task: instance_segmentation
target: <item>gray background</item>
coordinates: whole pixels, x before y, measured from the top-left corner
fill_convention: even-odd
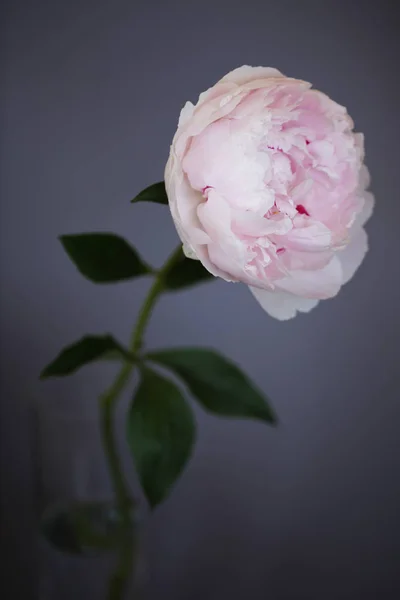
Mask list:
[[[348,107],[358,130],[366,133],[367,155],[378,205],[368,228],[371,251],[354,279],[334,300],[324,302],[310,314],[282,324],[263,313],[244,286],[217,282],[162,299],[155,312],[146,338],[150,347],[185,344],[214,346],[236,360],[271,397],[281,420],[276,431],[257,423],[217,420],[198,411],[199,437],[194,459],[171,495],[148,522],[151,598],[197,599],[350,600],[393,600],[400,597],[399,368],[399,140],[398,25],[396,2],[288,1],[99,1],[8,1],[2,18],[3,82],[1,97],[1,384],[2,538],[8,554],[2,582],[13,585],[12,598],[33,598],[35,512],[30,407],[41,401],[60,411],[94,411],[96,397],[110,381],[114,367],[91,367],[63,382],[38,383],[37,372],[62,346],[87,332],[113,331],[125,342],[149,281],[99,288],[80,278],[56,240],[60,233],[99,230],[112,230],[130,239],[149,260],[159,265],[178,240],[166,208],[154,205],[131,207],[128,199],[148,184],[160,180],[181,106],[230,70],[242,64],[275,66],[289,75],[307,79]]]

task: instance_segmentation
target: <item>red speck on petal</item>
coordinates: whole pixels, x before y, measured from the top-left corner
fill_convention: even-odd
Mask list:
[[[285,248],[281,248],[283,247],[279,248],[276,251],[277,255],[281,254],[285,252]]]
[[[202,192],[203,196],[206,196],[207,191],[213,187],[208,185],[206,186],[202,189]]]
[[[296,208],[299,214],[304,214],[308,216],[310,216],[308,211],[307,210],[303,205],[300,204],[296,206]]]

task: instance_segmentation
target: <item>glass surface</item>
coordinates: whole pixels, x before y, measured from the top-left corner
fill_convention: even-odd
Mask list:
[[[141,526],[138,508],[133,503],[124,519],[114,502],[102,447],[99,423],[96,415],[88,416],[60,403],[52,405],[44,403],[36,407],[34,416],[35,442],[34,446],[37,490],[39,570],[39,600],[135,600],[145,598],[144,590],[147,577],[140,536]],[[113,596],[110,591],[110,585],[114,588]]]

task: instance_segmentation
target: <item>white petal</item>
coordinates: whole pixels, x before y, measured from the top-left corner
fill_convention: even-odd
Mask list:
[[[343,274],[343,283],[347,283],[353,276],[360,265],[368,249],[368,241],[366,232],[362,227],[353,235],[349,243],[344,250],[338,252],[337,256],[341,263]]]
[[[365,153],[364,138],[364,134],[359,132],[354,134],[355,142],[355,144],[359,159],[362,162],[364,159]]]
[[[201,192],[195,190],[190,186],[186,176],[183,172],[180,164],[173,151],[170,154],[166,167],[164,176],[169,205],[173,219],[179,235],[184,243],[203,244],[209,243],[210,239],[204,231],[197,216],[197,207],[203,200]]]
[[[180,113],[178,124],[178,128],[184,125],[192,117],[194,110],[194,105],[189,101],[187,101],[182,109]]]
[[[172,217],[178,234],[183,244],[183,251],[190,258],[196,258],[214,275],[229,280],[227,274],[217,269],[211,262],[206,244],[210,241],[209,237],[201,227],[196,212],[198,201],[203,199],[199,193],[191,189],[183,173],[179,163],[173,151],[171,151],[165,170],[165,183]]]
[[[232,82],[225,81],[227,82],[219,82],[204,92],[200,93],[196,107],[197,107],[204,103],[204,102],[212,100],[221,96],[224,96],[228,94],[236,88],[235,84]]]
[[[197,260],[199,260],[195,251],[192,246],[190,246],[186,243],[184,243],[182,247],[183,252],[186,257],[190,259]]]
[[[338,292],[343,282],[343,275],[341,263],[335,255],[326,266],[317,270],[298,270],[292,271],[288,277],[275,281],[275,285],[279,289],[307,298],[325,299],[335,296]]]
[[[217,244],[211,244],[206,247],[208,252],[209,260],[208,264],[202,260],[204,266],[213,274],[220,277],[228,282],[236,282],[241,281],[245,278],[244,269],[241,264],[244,260],[238,260],[235,256],[235,247],[231,253],[230,248],[222,247]],[[209,263],[212,267],[210,268]]]
[[[365,190],[362,195],[364,200],[364,204],[362,209],[360,213],[356,217],[351,229],[351,231],[357,230],[363,227],[366,222],[368,221],[372,214],[374,207],[375,202],[374,197],[372,193]]]
[[[271,316],[279,320],[287,320],[296,316],[297,311],[304,312],[308,312],[311,310],[318,304],[319,300],[306,298],[294,295],[289,293],[277,291],[278,292],[272,292],[249,286],[249,289],[265,311]]]
[[[363,191],[369,187],[371,180],[369,171],[366,165],[365,164],[361,167],[360,171],[359,180],[359,188]]]
[[[236,83],[238,85],[242,85],[250,81],[258,79],[263,79],[273,77],[285,77],[281,72],[274,68],[264,67],[253,67],[248,65],[244,65],[233,70],[223,77],[221,81],[223,82],[227,81]]]

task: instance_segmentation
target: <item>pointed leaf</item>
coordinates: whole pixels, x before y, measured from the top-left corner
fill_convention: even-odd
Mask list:
[[[136,251],[123,238],[111,233],[83,233],[84,234],[61,235],[60,240],[65,250],[80,272],[87,278],[96,283],[109,283],[132,278],[153,272],[151,268],[144,263]]]
[[[191,348],[183,348],[153,352],[148,354],[145,357],[170,369],[183,379],[191,392],[203,406],[207,410],[217,415],[234,417],[259,419],[273,424],[276,420],[272,410],[261,393],[241,370],[233,363],[225,358],[214,350]]]
[[[133,360],[128,351],[126,350],[110,335],[97,336],[87,335],[71,345],[63,349],[57,357],[41,373],[40,378],[43,379],[50,377],[68,375],[88,363],[103,358],[110,352],[118,352],[121,358],[125,358],[129,357]]]
[[[131,200],[131,203],[136,203],[142,201],[148,201],[168,205],[168,199],[165,187],[164,181],[157,183],[153,184],[141,191],[136,197]]]
[[[180,390],[175,384],[148,368],[142,370],[140,383],[129,412],[127,426],[127,438],[134,457],[140,480],[149,503],[153,507],[160,503],[167,495],[172,485],[181,473],[184,466],[190,456],[195,436],[195,425],[193,415]]]
[[[182,251],[181,257],[167,273],[165,276],[164,281],[165,289],[173,291],[192,286],[198,283],[214,280],[215,278],[202,264],[199,260],[190,259],[186,257]]]

